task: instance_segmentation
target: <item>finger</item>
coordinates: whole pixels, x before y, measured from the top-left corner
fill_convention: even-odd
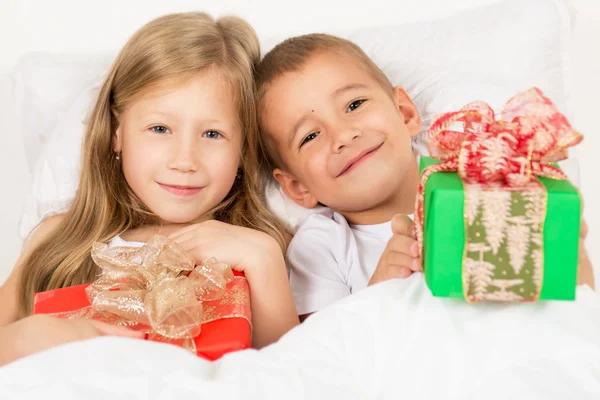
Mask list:
[[[189,238],[189,239],[181,241],[177,241],[178,244],[188,255],[196,251],[197,243],[197,241],[192,238]]]
[[[408,268],[414,272],[422,272],[421,262],[419,258],[415,258],[405,254],[401,253],[394,252],[390,252],[386,254],[385,259],[386,263],[392,266],[400,266]]]
[[[90,321],[99,334],[103,336],[115,336],[135,338],[142,338],[145,336],[143,332],[134,331],[126,328],[98,321]]]
[[[413,257],[418,257],[418,245],[417,241],[413,238],[399,234],[395,234],[388,242],[386,247],[386,251],[391,251],[405,254],[409,255]]]
[[[177,235],[172,237],[171,240],[179,244],[190,241],[190,240],[197,239],[202,237],[202,232],[198,229],[192,229],[194,230],[190,230],[183,232],[182,232]]]
[[[584,240],[585,240],[588,234],[588,226],[585,220],[582,219],[581,221],[580,232],[580,238]]]
[[[167,236],[169,239],[174,240],[179,237],[183,235],[186,235],[197,230],[200,224],[191,224],[176,231]]]
[[[396,214],[392,219],[392,231],[393,233],[415,238],[414,226],[414,222],[406,215],[400,214]]]
[[[398,278],[403,279],[407,278],[412,275],[412,272],[409,268],[400,266],[388,266],[384,274],[380,271],[376,271],[369,282],[369,286],[381,282],[391,279],[395,279]]]
[[[387,273],[386,272],[387,279],[403,278],[403,279],[408,277],[412,275],[413,271],[411,269],[404,266],[389,266]]]
[[[196,236],[192,235],[191,237],[186,240],[180,241],[182,242],[177,242],[183,250],[194,262],[198,264],[202,263],[210,257],[212,257],[212,255],[207,254],[206,250],[207,246],[203,246],[202,244],[204,241],[198,239]]]

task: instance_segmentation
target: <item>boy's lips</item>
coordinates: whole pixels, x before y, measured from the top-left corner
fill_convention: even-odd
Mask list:
[[[349,160],[344,166],[341,171],[336,177],[339,177],[349,172],[371,156],[384,144],[382,143],[363,150]]]
[[[158,185],[169,192],[178,196],[191,196],[198,193],[203,187],[199,186],[189,186],[173,185],[157,182]]]

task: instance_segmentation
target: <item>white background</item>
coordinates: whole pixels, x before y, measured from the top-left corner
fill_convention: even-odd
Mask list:
[[[468,8],[492,3],[496,0],[370,0],[366,1],[314,0],[289,1],[277,0],[105,0],[94,2],[82,0],[0,0],[0,76],[7,76],[21,56],[33,51],[64,53],[116,52],[134,31],[150,19],[169,12],[194,10],[207,11],[214,15],[236,14],[247,19],[256,29],[260,37],[309,31],[387,24],[409,21],[427,20],[448,15]],[[600,0],[572,0],[579,11],[577,23],[572,39],[571,116],[573,125],[585,135],[586,139],[579,150],[581,165],[581,189],[586,202],[585,216],[590,226],[590,235],[587,243],[596,269],[597,283],[600,273],[600,155],[598,96],[600,92]],[[1,139],[0,156],[0,283],[5,277],[17,258],[21,244],[18,234],[18,223],[24,198],[29,188],[30,180],[21,135],[15,127],[6,84],[0,94]]]

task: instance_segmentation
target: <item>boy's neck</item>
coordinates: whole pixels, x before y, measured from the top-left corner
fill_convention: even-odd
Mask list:
[[[371,225],[378,224],[390,221],[395,214],[413,214],[415,205],[416,197],[420,180],[419,168],[415,156],[413,155],[408,169],[403,180],[393,196],[382,203],[373,208],[353,213],[341,213],[349,223],[359,225]]]

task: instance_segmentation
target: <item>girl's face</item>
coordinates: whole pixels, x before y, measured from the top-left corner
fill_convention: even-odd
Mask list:
[[[225,198],[234,183],[240,161],[243,133],[232,91],[221,73],[214,68],[210,68],[186,81],[166,81],[142,93],[118,116],[119,126],[113,139],[113,150],[121,153],[123,173],[128,184],[145,205],[165,223],[181,223],[198,222],[209,217],[208,212]]]

